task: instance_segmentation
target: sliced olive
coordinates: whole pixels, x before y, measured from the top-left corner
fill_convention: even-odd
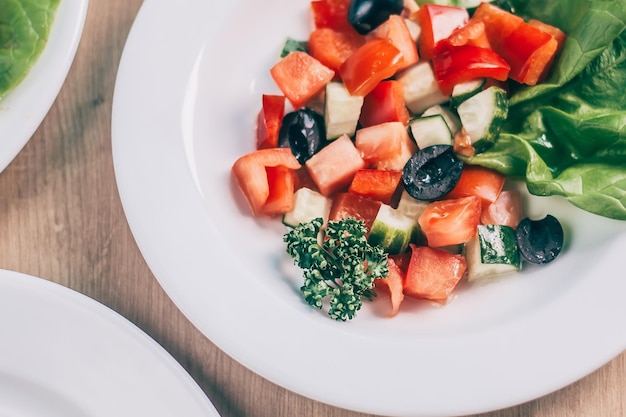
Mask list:
[[[390,15],[394,14],[398,15],[402,12],[404,4],[403,0],[351,0],[348,12],[348,20],[352,27],[360,34],[365,35],[377,27],[388,19]]]
[[[302,164],[321,149],[327,144],[325,126],[323,117],[316,112],[308,108],[302,108],[286,114],[283,118],[279,133],[278,146],[286,148],[291,148],[293,154],[298,160]]]
[[[553,261],[561,251],[563,244],[563,229],[558,219],[551,215],[547,215],[543,219],[537,220],[532,220],[528,218],[523,219],[518,225],[516,229],[516,237],[520,253],[527,261],[537,264],[544,264]]]
[[[418,200],[434,200],[439,198],[451,191],[458,182],[463,168],[463,162],[454,155],[453,147],[449,145],[434,145],[424,148],[416,152],[407,162],[404,167],[402,175],[402,180],[405,188],[409,195]]]

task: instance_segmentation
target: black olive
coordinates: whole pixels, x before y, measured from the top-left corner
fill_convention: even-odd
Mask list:
[[[432,145],[416,152],[407,162],[404,167],[402,175],[402,181],[407,192],[414,198],[418,200],[434,200],[439,198],[451,191],[458,182],[463,168],[463,162],[454,155],[453,147],[449,145]]]
[[[516,229],[516,237],[520,253],[527,261],[537,264],[543,264],[551,262],[557,257],[561,250],[563,245],[563,229],[558,219],[551,215],[547,215],[542,220],[532,220],[528,218],[523,219],[518,225]]]
[[[352,27],[360,34],[365,35],[377,27],[388,19],[390,15],[398,15],[402,12],[404,4],[403,0],[351,0],[348,12],[348,20]]]
[[[325,125],[323,117],[316,112],[308,108],[302,108],[286,114],[283,118],[279,132],[278,147],[291,148],[293,154],[302,165],[312,156],[327,144]]]

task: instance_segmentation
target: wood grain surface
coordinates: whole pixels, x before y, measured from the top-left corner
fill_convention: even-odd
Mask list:
[[[185,318],[162,290],[140,254],[126,221],[117,191],[111,152],[111,120],[112,100],[118,65],[128,33],[142,4],[141,0],[91,0],[82,40],[71,70],[57,100],[40,127],[25,147],[0,176],[0,267],[39,276],[82,292],[119,312],[160,343],[194,378],[224,417],[326,416],[333,417],[355,417],[364,415],[315,402],[277,386],[241,366],[218,349]],[[626,352],[589,376],[552,394],[515,407],[481,415],[481,417],[626,417]]]

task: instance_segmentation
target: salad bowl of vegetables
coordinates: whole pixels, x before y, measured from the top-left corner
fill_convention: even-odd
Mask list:
[[[437,59],[437,47],[411,63],[388,56],[381,78],[370,87],[354,72],[351,94],[337,87],[339,69],[316,67],[325,94],[342,96],[338,119],[324,120],[327,98],[303,94],[310,80],[303,73],[288,91],[280,87],[290,66],[271,71],[285,58],[310,65],[311,51],[298,49],[310,38],[315,23],[311,13],[342,2],[276,0],[270,8],[257,2],[235,1],[219,5],[191,0],[174,10],[167,1],[147,3],[141,10],[125,50],[116,87],[113,118],[113,146],[116,175],[125,212],[143,255],[166,292],[200,330],[228,354],[262,376],[297,393],[337,406],[373,414],[443,416],[470,414],[516,405],[563,387],[604,364],[626,348],[625,307],[621,301],[620,254],[626,246],[619,110],[605,83],[619,80],[619,42],[626,19],[626,7],[623,3],[581,1],[552,9],[539,2],[521,2],[513,15],[527,23],[532,18],[561,29],[567,37],[549,62],[550,74],[537,70],[531,83],[522,70],[514,86],[499,67],[487,77],[499,83],[481,84],[472,91],[489,91],[485,103],[498,103],[503,91],[506,98],[506,117],[495,107],[469,108],[468,117],[482,114],[482,142],[442,143],[416,145],[416,133],[444,131],[408,125],[434,106],[448,107],[452,96],[463,114],[463,92],[451,93],[460,73],[448,71],[450,92],[436,81],[438,103],[407,107],[408,118],[392,122],[405,160],[385,179],[398,187],[375,204],[377,212],[385,205],[389,214],[378,236],[386,237],[400,201],[413,202],[422,190],[421,170],[403,176],[406,163],[423,149],[430,149],[427,160],[442,155],[452,162],[436,172],[454,173],[456,164],[480,167],[481,178],[494,178],[500,190],[520,192],[522,216],[531,220],[557,218],[562,241],[548,251],[551,262],[516,261],[513,273],[471,281],[463,271],[449,292],[427,298],[403,292],[401,305],[393,302],[392,280],[402,283],[403,261],[386,262],[396,243],[371,241],[374,223],[318,217],[316,208],[305,222],[287,195],[306,183],[318,194],[304,193],[305,208],[328,207],[326,198],[349,189],[357,170],[370,170],[374,153],[391,155],[364,133],[380,124],[378,111],[345,127],[346,114],[354,112],[354,97],[367,97],[381,82],[401,80],[416,65]],[[290,146],[260,146],[271,131],[278,135],[282,124],[296,128],[324,125],[323,139],[335,136],[317,149],[308,143],[296,151]],[[470,265],[458,240],[421,246],[413,232],[402,235],[400,246],[425,255],[408,263],[425,261],[431,252]],[[317,279],[322,270],[339,285],[352,278],[351,290],[365,297],[329,299],[318,295],[336,291]],[[461,182],[459,171],[455,181],[424,200],[437,205]],[[347,183],[324,181],[330,168],[353,173]],[[317,165],[308,161],[326,150],[333,163]],[[485,201],[459,194],[470,206],[481,212]],[[389,288],[361,286],[365,278],[387,283]],[[295,176],[308,163],[315,175]],[[360,161],[366,148],[371,151],[367,167]],[[163,22],[181,31],[161,33]],[[374,180],[365,171],[360,190]],[[161,61],[164,48],[172,53],[168,64]],[[328,261],[348,254],[340,267]],[[270,113],[285,110],[273,125]],[[389,46],[378,40],[373,53]],[[423,167],[421,154],[410,167]],[[255,156],[260,147],[264,149],[262,162]],[[446,119],[439,112],[427,121]],[[318,239],[323,228],[330,238]],[[380,158],[387,165],[399,160]],[[393,94],[396,83],[385,84]],[[356,206],[343,205],[344,214]],[[472,11],[462,7],[469,21]]]

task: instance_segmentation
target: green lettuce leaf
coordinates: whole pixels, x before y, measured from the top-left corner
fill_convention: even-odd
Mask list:
[[[510,116],[496,144],[486,152],[467,159],[469,163],[487,166],[525,181],[530,192],[536,195],[561,195],[579,208],[599,215],[626,221],[626,97],[623,91],[626,81],[626,0],[556,0],[549,2],[534,0],[514,1],[516,12],[527,18],[533,17],[558,26],[569,35],[547,81],[540,85],[515,89],[511,97]]]
[[[46,45],[50,31],[60,0],[0,0],[0,98],[22,81],[28,73]]]

